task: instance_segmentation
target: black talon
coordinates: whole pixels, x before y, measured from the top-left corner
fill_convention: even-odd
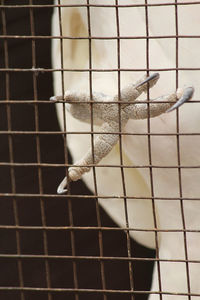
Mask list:
[[[189,87],[185,89],[183,94],[181,98],[171,107],[165,112],[170,112],[181,106],[183,104],[192,98],[194,92],[194,88],[193,87]]]
[[[141,86],[152,80],[157,79],[159,79],[160,76],[159,73],[155,73],[149,76],[142,82],[137,85],[136,84],[136,88]]]

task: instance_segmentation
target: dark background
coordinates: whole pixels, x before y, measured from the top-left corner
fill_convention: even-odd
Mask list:
[[[22,226],[49,226],[58,227],[70,225],[70,202],[72,206],[73,226],[97,226],[96,199],[83,198],[72,198],[71,202],[67,197],[50,197],[43,198],[27,196],[22,194],[36,194],[40,193],[38,166],[17,166],[13,168],[1,164],[12,160],[9,150],[9,135],[0,133],[0,299],[4,300],[25,299],[32,300],[49,299],[47,292],[36,290],[22,292],[10,289],[1,289],[1,287],[20,287],[18,268],[20,264],[23,274],[21,279],[25,287],[32,287],[43,288],[47,287],[46,278],[46,270],[49,266],[50,288],[73,288],[73,261],[69,259],[48,259],[48,267],[44,258],[26,257],[17,260],[15,254],[30,255],[42,255],[46,252],[50,255],[72,255],[71,235],[69,230],[49,230],[45,231],[28,228]],[[59,131],[58,123],[54,104],[48,102],[49,97],[53,95],[52,72],[39,72],[36,77],[33,72],[8,72],[0,71],[0,100],[34,100],[34,79],[37,87],[38,99],[46,100],[48,104],[38,104],[39,120],[39,131]],[[16,68],[29,69],[33,67],[32,56],[32,39],[14,38],[16,39],[7,39],[8,55],[8,66],[6,66],[5,52],[6,42],[0,41],[0,68]],[[3,9],[0,5],[0,35],[4,34],[3,29],[3,16],[5,11],[6,21],[6,35],[31,35],[30,18],[30,8],[15,8]],[[15,134],[10,136],[10,140],[13,150],[13,159],[15,163],[37,163],[37,146],[36,135]],[[109,260],[104,262],[106,289],[130,289],[129,280],[128,261]],[[102,289],[99,260],[76,260],[78,283],[78,288],[85,289]],[[11,131],[32,131],[36,130],[35,108],[34,104],[25,104],[10,104],[11,126]],[[39,135],[41,163],[64,163],[64,147],[62,135]],[[75,254],[83,256],[99,256],[98,230],[74,230]],[[122,231],[107,231],[102,231],[104,256],[118,257],[122,256],[127,257],[126,234]],[[65,174],[65,169],[61,167],[41,167],[42,176],[41,181],[44,194],[54,194],[58,184]],[[132,264],[133,269],[135,290],[148,290],[150,286],[151,275],[153,263],[138,261]],[[51,22],[52,8],[34,8],[35,35],[51,35]],[[36,68],[51,68],[51,39],[36,39]],[[139,245],[131,240],[132,257],[153,257],[155,253]],[[8,131],[8,110],[6,105],[0,103],[0,131]],[[71,194],[91,195],[82,181],[71,184]],[[52,292],[52,300],[75,299],[74,292]],[[100,206],[99,208],[102,226],[111,227],[117,227]],[[79,300],[103,299],[103,293],[79,293]],[[107,300],[127,300],[132,298],[129,294],[107,294]],[[5,4],[16,5],[29,4],[29,1],[5,1]],[[53,4],[53,1],[34,1],[33,4]],[[145,294],[136,294],[135,299],[147,299]],[[5,193],[14,193],[16,188],[17,197],[11,197]],[[6,226],[14,226],[17,224],[21,226],[20,230]],[[14,172],[15,183],[11,179],[11,172]],[[47,240],[47,248],[43,239]]]

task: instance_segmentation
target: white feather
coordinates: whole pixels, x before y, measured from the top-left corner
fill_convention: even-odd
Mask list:
[[[180,200],[176,200],[180,195],[178,169],[169,166],[177,166],[177,128],[176,111],[150,120],[150,132],[156,134],[150,137],[152,165],[157,166],[153,168],[153,193],[157,200],[155,200],[157,225],[160,230],[175,229],[183,229],[183,222],[181,211]],[[127,196],[137,198],[128,200],[128,211],[129,227],[137,229],[148,229],[152,232],[130,231],[130,235],[140,243],[151,248],[155,247],[155,239],[152,201],[139,199],[152,196],[150,174],[148,166],[150,162],[148,148],[147,121],[130,120],[126,127],[126,132],[133,134],[124,136],[122,141],[123,157],[123,164],[131,166],[145,166],[141,168],[124,168],[125,182]],[[176,68],[176,38],[149,39],[149,41],[149,65],[150,69]],[[175,5],[167,6],[152,6],[148,8],[149,30],[149,36],[176,36],[175,17]],[[120,39],[120,69],[146,69],[146,39]],[[185,262],[160,262],[161,272],[162,292],[188,293]],[[64,69],[89,69],[89,43],[87,39],[65,39],[63,41],[63,49]],[[119,8],[120,37],[146,36],[145,17],[145,7],[140,7]],[[117,37],[116,14],[116,8],[90,7],[92,37]],[[117,69],[117,39],[94,39],[92,43],[92,69]],[[87,7],[62,8],[62,29],[64,37],[88,37]],[[113,196],[123,196],[123,188],[120,168],[112,168],[96,167],[98,195]],[[159,259],[185,259],[184,242],[183,232],[159,232]],[[199,35],[200,19],[200,5],[178,5],[178,35]],[[200,68],[200,38],[180,38],[178,42],[179,47],[178,68]],[[181,166],[200,166],[200,137],[196,135],[183,135],[179,136]],[[200,103],[186,103],[179,110],[179,133],[199,133],[200,123]],[[182,198],[195,198],[200,196],[200,168],[185,168],[181,170]],[[118,72],[92,72],[92,90],[112,95],[118,93]],[[89,147],[91,142],[90,136],[85,134],[70,134],[67,139],[69,148],[74,161],[79,160]],[[123,199],[103,199],[99,198],[101,205],[118,225],[124,227],[126,223],[125,219]],[[66,72],[64,74],[64,89],[89,91],[89,72]],[[185,223],[187,229],[200,230],[200,205],[198,201],[183,200]],[[156,97],[173,92],[175,88],[176,71],[160,71],[161,78],[158,83],[150,93],[150,97]],[[179,87],[194,86],[195,90],[194,99],[200,99],[200,70],[192,71],[179,71]],[[200,260],[200,232],[193,233],[186,232],[188,256],[190,260]],[[189,263],[191,292],[200,294],[200,266],[196,263]],[[91,125],[78,121],[67,113],[67,130],[85,132],[91,130]],[[121,88],[143,76],[145,71],[120,71]],[[101,164],[113,165],[120,164],[120,157],[119,146],[116,146],[108,156],[102,160]],[[53,67],[60,69],[60,42],[57,38],[53,43]],[[60,72],[54,72],[54,87],[55,95],[62,94],[61,76]],[[58,10],[54,9],[52,35],[59,36]],[[94,192],[94,183],[92,171],[82,177],[89,188]],[[152,291],[159,291],[158,285],[157,266],[155,265],[152,287]],[[57,104],[57,110],[61,128],[63,128],[63,104]],[[85,0],[63,0],[61,4],[85,4]],[[143,4],[143,1],[119,0],[119,4]],[[91,4],[108,4],[108,1],[90,0]],[[160,296],[152,294],[150,298],[154,300]],[[115,4],[115,1],[109,0],[109,4]],[[172,200],[158,200],[163,197]],[[156,3],[156,1],[150,0],[147,3]],[[159,1],[167,4],[171,1]],[[163,135],[169,132],[173,135]],[[181,300],[187,297],[179,296]],[[133,135],[137,133],[142,135]]]

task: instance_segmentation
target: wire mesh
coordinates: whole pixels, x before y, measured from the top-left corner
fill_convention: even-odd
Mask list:
[[[121,91],[124,84],[124,74],[134,74],[135,78],[144,73],[160,72],[164,74],[172,74],[170,83],[177,89],[183,81],[181,76],[186,72],[192,72],[197,78],[200,71],[198,64],[193,65],[186,56],[186,65],[182,64],[182,40],[200,41],[200,31],[189,34],[181,31],[180,9],[194,7],[196,12],[200,12],[200,1],[155,1],[151,0],[131,1],[114,0],[104,1],[89,0],[75,1],[6,1],[2,0],[0,6],[1,14],[0,41],[1,110],[0,129],[1,148],[0,163],[0,199],[1,205],[0,220],[0,262],[2,271],[0,275],[0,299],[18,299],[22,300],[43,299],[53,300],[64,299],[101,299],[105,300],[120,299],[162,299],[178,297],[185,300],[200,297],[199,287],[195,280],[198,276],[200,259],[197,248],[194,257],[191,253],[191,242],[198,246],[200,229],[197,221],[187,227],[188,215],[184,212],[192,200],[191,218],[199,212],[199,192],[185,192],[183,179],[185,172],[194,172],[194,186],[198,184],[200,166],[197,160],[188,159],[189,163],[183,164],[182,160],[183,152],[182,137],[193,138],[194,156],[198,151],[199,127],[192,132],[182,129],[181,120],[184,115],[177,109],[175,117],[175,130],[164,131],[160,128],[154,128],[149,114],[144,131],[136,130],[124,132],[120,121],[118,131],[105,134],[119,134],[118,163],[94,163],[94,141],[96,136],[105,133],[95,127],[94,105],[93,96],[95,91],[96,73],[100,76],[115,75],[119,120],[121,120]],[[73,74],[86,74],[89,95],[90,125],[89,130],[70,129],[63,99],[59,101],[56,115],[55,103],[48,99],[54,94],[53,87],[57,78],[54,74],[59,74],[59,89],[63,96]],[[65,196],[56,194],[57,185],[64,174],[69,180],[68,167],[74,166],[68,148],[70,138],[88,138],[92,151],[93,163],[89,165],[91,169],[92,193],[82,180],[68,184],[68,192]],[[144,162],[127,162],[124,150],[124,138],[146,138],[146,157]],[[66,42],[87,42],[88,65],[77,64],[71,67],[65,63],[67,50]],[[149,227],[141,226],[131,220],[131,204],[139,200],[150,202],[153,225]],[[174,159],[166,163],[157,161],[154,156],[154,138],[175,138]],[[126,171],[137,170],[148,173],[149,187],[150,193],[130,194]],[[144,30],[142,34],[130,29],[130,36],[122,30],[121,12],[128,9],[133,13],[138,9],[142,11]],[[124,41],[142,41],[144,55],[144,63],[127,66],[123,59]],[[68,35],[63,22],[67,10],[70,24],[71,12],[76,12],[76,8],[84,11],[87,34]],[[113,11],[115,32],[101,36],[101,29],[94,35],[94,9],[103,9],[104,13]],[[169,29],[164,35],[150,32],[151,10],[160,8],[170,13]],[[105,66],[96,64],[94,43],[115,43],[116,53],[112,53],[116,64]],[[174,64],[168,65],[160,59],[162,63],[152,66],[153,44],[164,42],[174,45],[172,56]],[[176,172],[176,183],[177,193],[157,193],[156,172],[169,172]],[[118,171],[121,187],[121,193],[117,194],[115,185],[110,187],[111,193],[104,193],[100,184],[99,169]],[[166,204],[173,207],[172,202],[179,206],[178,227],[174,226],[169,222],[165,225],[158,213],[159,205]],[[114,201],[115,205],[120,201],[123,218],[122,226],[117,226],[106,205],[100,206],[107,201]],[[176,254],[171,256],[161,248],[161,242],[170,234],[175,237],[183,249],[176,248]],[[184,284],[176,289],[170,289],[167,282],[168,273],[164,270],[167,264],[174,264],[172,277],[183,277]],[[143,234],[153,234],[155,250],[144,247],[133,240],[132,235]],[[56,59],[50,51],[57,40],[59,47],[59,67],[54,67],[50,61]],[[51,32],[53,13],[57,23],[57,34]],[[199,101],[197,92],[189,104],[198,107]],[[149,106],[152,91],[148,89],[145,102]],[[62,121],[61,129],[58,123],[57,114]],[[75,13],[76,18],[79,22],[83,18]],[[153,266],[154,266],[153,284],[151,289]],[[74,47],[70,57],[76,54]],[[170,30],[173,26],[173,34]]]

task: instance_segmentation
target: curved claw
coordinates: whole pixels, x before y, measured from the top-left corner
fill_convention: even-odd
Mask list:
[[[55,101],[64,100],[64,97],[62,96],[52,96],[51,98],[50,96],[50,101]]]
[[[157,79],[158,80],[160,76],[159,73],[155,73],[149,76],[143,81],[134,87],[136,87],[136,88],[141,86],[149,82],[149,81]]]
[[[60,184],[57,189],[57,193],[61,195],[67,192],[67,189],[64,188],[67,186],[67,177],[65,177]]]
[[[187,101],[191,99],[193,95],[194,91],[194,88],[193,87],[189,87],[185,89],[182,96],[173,106],[169,108],[166,112],[170,112],[174,110],[179,107]]]

